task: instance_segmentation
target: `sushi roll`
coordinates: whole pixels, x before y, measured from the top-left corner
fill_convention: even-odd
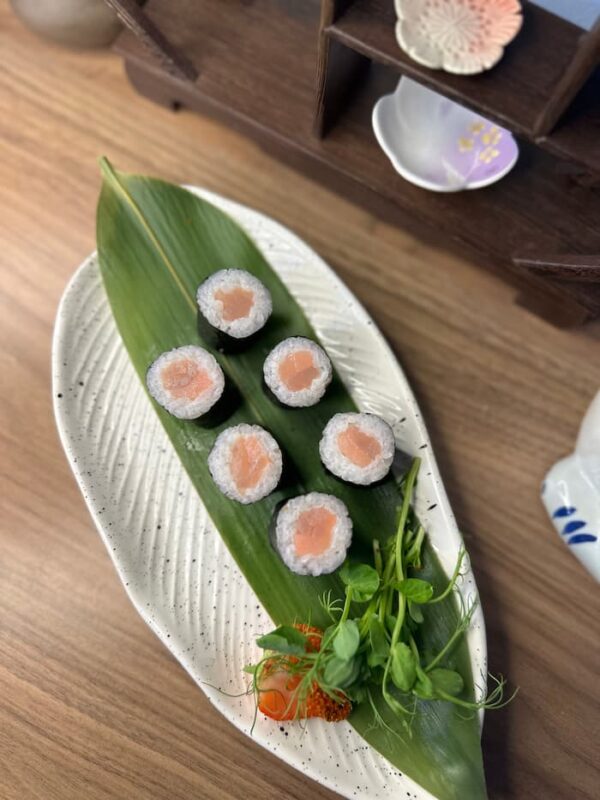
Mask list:
[[[270,353],[265,361],[263,370],[265,383],[280,403],[293,407],[306,407],[314,405],[321,400],[332,378],[332,368],[330,360],[324,350],[312,340],[302,337],[291,337],[280,342]]]
[[[369,485],[385,477],[389,471],[395,455],[395,441],[392,429],[384,420],[374,414],[364,413],[338,413],[331,418],[324,429],[319,446],[320,457],[326,468],[337,477],[349,483],[364,485]]]
[[[238,269],[224,269],[213,274],[200,285],[197,291],[197,301],[199,312],[199,327],[203,335],[211,334],[223,349],[234,349],[262,329],[272,313],[272,302],[270,293],[260,280],[244,270]]]
[[[298,574],[316,576],[333,572],[344,562],[352,537],[352,523],[345,504],[337,498],[328,494],[314,492],[293,498],[284,504],[276,517],[274,537],[275,547],[283,561],[290,570]]]
[[[282,454],[278,444],[268,432],[258,425],[242,424],[225,429],[217,438],[208,458],[208,466],[213,480],[224,495],[243,504],[254,503],[270,494],[277,486],[280,480],[282,471]]]
[[[189,420],[197,419],[212,409],[222,396],[225,384],[224,374],[214,356],[200,346],[186,345],[163,353],[154,361],[147,371],[146,382],[149,393],[158,403],[172,415],[180,419]]]

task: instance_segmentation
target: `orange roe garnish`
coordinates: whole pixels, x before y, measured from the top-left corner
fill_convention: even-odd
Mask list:
[[[307,652],[317,652],[320,650],[323,632],[322,630],[316,627],[305,624],[295,624],[294,627],[307,636],[308,640]]]
[[[318,717],[330,722],[345,720],[351,712],[351,703],[342,692],[338,693],[339,701],[335,700],[322,690],[315,682],[304,700],[299,703],[297,695],[298,687],[302,679],[301,674],[291,672],[285,668],[285,664],[294,665],[300,661],[296,656],[289,656],[283,660],[270,659],[265,662],[260,677],[258,706],[260,711],[274,720],[283,721]],[[306,652],[316,652],[320,650],[323,632],[319,629],[305,624],[296,624],[295,627],[308,637]]]
[[[351,711],[351,703],[341,692],[339,693],[340,701],[339,703],[327,694],[315,684],[306,701],[306,717],[317,717],[322,718],[329,722],[343,721],[348,717]]]

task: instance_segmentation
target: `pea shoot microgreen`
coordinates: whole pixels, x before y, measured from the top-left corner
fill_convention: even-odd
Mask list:
[[[372,708],[375,725],[387,727],[373,699],[373,691],[377,686],[387,706],[409,728],[418,700],[446,702],[473,712],[481,708],[497,708],[504,705],[505,679],[495,679],[496,686],[483,700],[476,702],[465,697],[463,676],[451,667],[450,655],[456,644],[470,626],[476,607],[476,602],[463,609],[452,635],[436,654],[422,654],[418,648],[419,630],[425,619],[424,610],[449,598],[455,590],[466,556],[464,548],[460,551],[454,571],[446,587],[436,596],[434,585],[414,574],[421,568],[426,533],[416,518],[411,504],[421,460],[416,457],[402,482],[403,495],[396,532],[383,544],[375,539],[373,543],[373,564],[345,562],[338,575],[344,585],[344,600],[333,599],[330,591],[320,601],[332,623],[323,633],[305,625],[281,626],[256,641],[267,654],[257,665],[246,668],[253,676],[252,692],[259,698],[263,676],[281,670],[293,680],[294,689],[290,696],[288,709],[301,717],[303,705],[315,687],[335,702],[368,703]]]

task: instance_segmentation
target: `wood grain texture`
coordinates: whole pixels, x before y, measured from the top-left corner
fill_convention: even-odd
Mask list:
[[[600,324],[575,332],[558,331],[512,303],[513,290],[490,274],[413,239],[284,167],[229,129],[187,113],[175,115],[142,99],[128,86],[120,61],[107,53],[77,54],[46,45],[20,26],[0,4],[0,127],[1,337],[0,464],[1,469],[0,642],[0,797],[4,800],[218,800],[334,797],[276,761],[225,723],[135,614],[96,535],[60,449],[52,417],[49,377],[50,339],[57,302],[72,271],[94,246],[94,219],[99,180],[96,157],[105,152],[119,167],[200,184],[275,216],[319,250],[371,311],[405,366],[425,414],[449,493],[469,546],[486,613],[491,669],[508,673],[522,691],[512,706],[487,718],[483,742],[491,799],[591,800],[597,796],[598,651],[599,589],[558,540],[538,500],[538,486],[547,467],[571,448],[580,416],[600,384]]]
[[[321,47],[319,64],[320,92],[316,88],[319,5],[312,0],[299,4],[293,0],[257,0],[248,5],[244,0],[204,0],[200,6],[189,0],[149,0],[144,10],[170,41],[199,67],[201,74],[197,84],[173,80],[135,37],[127,32],[115,44],[126,59],[128,77],[141,93],[167,106],[181,106],[212,115],[259,141],[270,153],[278,152],[280,157],[383,219],[416,231],[421,228],[426,242],[438,239],[442,247],[453,247],[463,255],[478,257],[481,267],[495,265],[507,279],[519,284],[530,297],[524,300],[558,324],[600,314],[600,289],[561,284],[515,269],[511,259],[517,251],[591,253],[600,251],[600,194],[583,188],[564,171],[566,165],[534,146],[522,143],[520,158],[510,175],[484,192],[432,193],[410,184],[395,173],[372,133],[371,115],[376,100],[396,87],[397,71],[375,63],[362,80],[370,61],[335,41],[335,47]],[[317,132],[322,122],[331,128],[323,140],[311,135],[316,98],[317,102]],[[343,103],[335,103],[335,89],[351,92]],[[331,127],[336,107],[343,112]]]
[[[175,49],[146,15],[137,0],[106,0],[107,4],[113,8],[122,21],[140,40],[154,56],[158,58],[165,70],[174,77],[195,82],[198,76],[197,70],[182,54]]]

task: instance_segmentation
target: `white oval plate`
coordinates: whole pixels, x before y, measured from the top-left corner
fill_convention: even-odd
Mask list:
[[[234,695],[247,688],[242,666],[257,660],[256,636],[268,631],[270,621],[226,548],[179,461],[130,362],[119,335],[101,281],[95,254],[81,265],[65,291],[57,315],[53,345],[53,379],[55,412],[62,444],[95,523],[137,611],[227,719],[249,735],[254,713],[252,697],[230,697],[210,687],[217,686]],[[412,392],[391,350],[362,306],[319,256],[290,231],[263,215],[205,190],[192,190],[230,215],[249,233],[302,307],[360,409],[380,414],[393,425],[399,449],[423,457],[415,507],[447,574],[452,571],[462,542],[437,468],[431,445]],[[395,769],[345,722],[334,725],[311,719],[304,734],[299,725],[287,725],[285,736],[278,725],[259,717],[252,738],[291,765],[345,797],[391,800],[403,789],[419,800],[430,800],[431,795]],[[468,635],[473,672],[481,693],[485,692],[486,644],[482,611],[478,608]],[[470,566],[459,587],[467,603],[478,595]]]

